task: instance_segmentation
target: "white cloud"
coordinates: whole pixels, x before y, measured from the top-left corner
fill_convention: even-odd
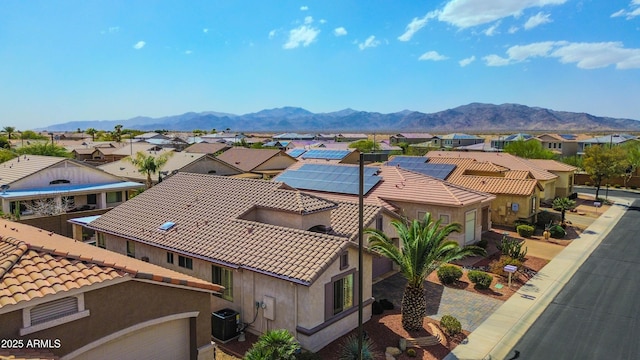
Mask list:
[[[296,48],[300,46],[306,47],[316,40],[317,37],[321,30],[305,25],[299,27],[289,31],[289,37],[287,41],[283,46],[284,49],[291,49]]]
[[[358,46],[360,50],[365,50],[363,49],[376,47],[379,45],[380,45],[380,41],[376,40],[375,37],[376,36],[370,35],[363,43],[359,43]]]
[[[424,17],[420,18],[415,18],[406,26],[406,30],[402,35],[398,37],[398,40],[403,41],[408,41],[412,38],[414,34],[426,25],[430,19],[436,18],[438,15],[438,11],[434,11],[427,13]]]
[[[542,12],[540,12],[535,15],[529,18],[525,24],[524,23],[524,28],[525,30],[529,30],[540,25],[551,22],[553,21],[550,18],[550,14],[545,14]]]
[[[500,23],[500,21],[497,22],[484,31],[484,34],[487,36],[492,36],[498,34],[497,28],[499,27]]]
[[[319,22],[322,24],[324,24],[328,21],[324,19],[320,19]]]
[[[109,27],[108,32],[111,33],[115,33],[119,32],[120,29],[119,26],[115,26],[113,27]]]
[[[343,36],[347,35],[347,30],[343,27],[337,27],[339,28],[335,28],[333,32],[335,36]]]
[[[275,36],[277,32],[277,30],[273,29],[275,30],[271,30],[268,35],[269,40],[270,39],[273,39]]]
[[[572,43],[565,41],[557,41],[555,42],[542,42],[525,45],[513,46],[507,50],[508,57],[504,58],[497,55],[490,55],[483,58],[488,66],[503,66],[525,61],[531,58],[540,57],[557,58],[562,64],[575,63],[578,68],[585,69],[591,69],[602,68],[614,65],[618,69],[640,69],[640,49],[625,48],[621,42],[579,43]]]
[[[304,24],[309,24],[313,23],[313,17],[311,16],[306,16],[304,20]]]
[[[307,11],[309,9],[308,6],[301,6],[300,9],[302,11]]]
[[[508,31],[509,34],[513,34],[517,32],[519,29],[519,28],[515,26],[511,26]]]
[[[193,52],[190,50],[186,50],[184,53],[187,55],[191,55]]]
[[[208,33],[209,31],[209,29],[207,28],[203,28],[202,32],[203,30],[203,33]]]
[[[452,0],[447,3],[439,14],[438,19],[460,28],[466,28],[492,22],[507,17],[520,17],[525,9],[536,7],[542,7],[550,5],[559,5],[563,4],[568,0],[495,0],[491,1],[485,0]]]
[[[137,42],[137,43],[133,45],[133,48],[137,50],[142,49],[146,44],[146,42],[144,41],[141,41]]]
[[[629,3],[629,8],[628,10],[622,9],[612,14],[610,17],[618,17],[625,16],[627,20],[633,19],[634,18],[638,16],[640,16],[640,0],[632,0],[630,4]]]
[[[470,56],[472,57],[466,58],[464,59],[459,61],[459,65],[462,67],[466,67],[467,66],[476,60],[475,56]]]
[[[428,60],[435,61],[442,61],[448,59],[448,57],[439,54],[438,52],[434,51],[428,51],[420,56],[418,60],[424,61]]]

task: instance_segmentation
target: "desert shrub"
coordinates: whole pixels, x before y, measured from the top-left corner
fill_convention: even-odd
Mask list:
[[[437,274],[438,278],[442,284],[451,284],[461,278],[463,274],[462,270],[458,267],[453,265],[443,265],[437,270]]]
[[[453,336],[460,333],[462,329],[460,321],[456,318],[450,315],[443,315],[440,321],[440,325],[442,328],[448,335]]]
[[[566,232],[564,228],[562,226],[558,225],[554,225],[549,229],[551,237],[558,239],[561,239],[565,237],[566,236]]]
[[[503,254],[499,259],[494,261],[489,264],[489,271],[494,274],[506,277],[508,274],[504,270],[505,265],[513,265],[519,268],[523,267],[522,266],[522,262],[520,260],[512,258]]]
[[[374,348],[373,343],[370,338],[364,338],[362,342],[362,357],[360,358],[358,352],[358,337],[356,334],[352,334],[345,339],[341,346],[338,359],[341,360],[356,360],[361,359],[366,360],[371,360],[375,359],[375,352]]]
[[[587,186],[591,186],[591,183],[589,182],[585,182],[584,185]]]
[[[527,225],[531,226],[532,224],[526,221],[522,220],[516,220],[514,223],[514,230],[516,230],[517,232],[518,227],[522,225]]]
[[[407,355],[410,357],[416,357],[417,355],[416,350],[412,348],[408,348],[410,349],[407,349]]]
[[[536,225],[540,228],[544,228],[549,224],[553,222],[559,222],[560,220],[560,215],[555,213],[553,213],[545,210],[538,213],[538,215]]]
[[[523,237],[530,237],[533,235],[534,231],[534,227],[530,225],[523,225],[525,224],[517,226],[517,230],[518,234]]]
[[[486,239],[480,239],[482,240],[478,241],[476,245],[481,248],[486,249],[488,245],[488,240]]]
[[[500,250],[502,254],[521,261],[524,261],[527,251],[526,246],[523,251],[522,248],[525,242],[514,238],[511,238],[507,236],[503,236],[502,240],[497,246],[498,250]]]
[[[487,289],[490,287],[493,277],[487,273],[482,271],[472,270],[468,272],[468,277],[471,282],[475,284],[476,288],[481,289]]]

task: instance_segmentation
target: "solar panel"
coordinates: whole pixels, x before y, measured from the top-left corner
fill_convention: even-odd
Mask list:
[[[359,167],[355,166],[326,165],[318,164],[305,164],[297,170],[287,170],[275,178],[276,181],[280,181],[299,189],[320,191],[356,195],[359,193]],[[381,181],[381,177],[374,175],[378,172],[378,168],[368,167],[364,167],[364,193],[369,192],[377,183]]]
[[[321,159],[338,160],[342,159],[351,153],[349,150],[325,150],[313,149],[308,151],[304,154],[304,158],[315,159]]]
[[[426,157],[412,156],[394,156],[388,163],[388,165],[407,164],[421,164],[426,163],[427,159]]]
[[[436,178],[444,180],[451,174],[457,165],[451,164],[434,164],[428,163],[414,164],[408,163],[406,164],[400,163],[398,164],[389,164],[398,166],[404,169],[427,175]]]
[[[296,158],[305,153],[308,150],[301,148],[295,148],[288,151],[287,150],[287,154],[295,158]]]
[[[570,140],[574,140],[578,137],[576,135],[570,134],[560,134],[559,136],[563,138],[563,139]]]

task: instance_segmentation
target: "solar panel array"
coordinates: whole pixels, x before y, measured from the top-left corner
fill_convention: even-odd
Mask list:
[[[456,166],[453,164],[433,164],[425,162],[427,158],[423,157],[411,157],[403,156],[401,157],[395,157],[386,164],[390,166],[398,166],[402,168],[430,176],[436,178],[444,180],[452,173]]]
[[[278,176],[273,180],[283,182],[295,188],[301,189],[355,195],[359,195],[359,167],[355,166],[326,165],[322,164],[305,164],[296,170],[287,170]],[[364,167],[364,194],[368,193],[382,178],[375,175],[378,171],[378,168]]]
[[[352,152],[348,150],[325,150],[313,149],[305,152],[303,158],[308,159],[318,159],[339,160],[343,159]]]
[[[295,148],[285,152],[289,155],[295,158],[296,158],[305,153],[308,150],[301,148]]]
[[[560,134],[559,136],[566,140],[575,140],[577,137],[577,135],[569,134]]]

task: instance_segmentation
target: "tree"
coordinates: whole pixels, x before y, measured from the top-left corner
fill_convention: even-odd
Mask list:
[[[547,149],[543,148],[541,142],[533,139],[526,141],[521,139],[519,140],[510,142],[504,147],[504,151],[510,154],[524,158],[535,159],[551,159],[555,158],[555,154],[551,151]]]
[[[388,258],[398,265],[401,272],[408,281],[404,292],[401,306],[402,324],[405,330],[412,331],[421,329],[426,312],[426,304],[424,282],[427,276],[441,265],[472,255],[486,255],[485,250],[477,246],[466,246],[462,248],[454,241],[446,240],[452,232],[461,232],[462,226],[458,223],[453,223],[442,226],[440,220],[434,222],[430,213],[427,213],[422,220],[414,220],[410,222],[393,221],[392,223],[400,238],[401,246],[397,247],[389,237],[381,231],[373,229],[366,229],[365,233],[369,235],[369,245],[372,250]]]
[[[0,163],[10,160],[16,157],[18,155],[12,151],[2,148],[0,148]]]
[[[275,330],[270,330],[260,336],[258,340],[246,354],[243,360],[295,360],[295,353],[299,350],[299,345],[291,334],[286,329],[277,329]]]
[[[640,141],[629,141],[622,144],[623,148],[626,150],[628,166],[625,171],[624,182],[625,188],[627,185],[627,183],[640,166]]]
[[[363,153],[375,151],[380,149],[380,145],[372,140],[359,140],[352,143],[347,147],[352,148],[354,148]]]
[[[11,147],[11,143],[6,137],[2,136],[0,136],[0,149],[10,149]]]
[[[72,154],[63,147],[58,145],[45,143],[35,143],[30,145],[22,146],[15,151],[19,155],[41,155],[45,156],[68,157],[72,157]]]
[[[122,130],[123,126],[119,124],[115,126],[114,127],[115,131],[114,136],[114,140],[119,143],[121,140]]]
[[[601,145],[593,145],[586,148],[583,160],[583,164],[585,171],[594,182],[596,189],[596,199],[598,199],[600,188],[603,180],[623,175],[628,167],[625,150],[619,146],[609,147]]]
[[[75,208],[75,204],[73,199],[68,197],[63,197],[59,200],[55,199],[40,199],[34,200],[30,202],[24,202],[26,209],[30,211],[35,215],[42,216],[49,216],[62,214],[66,213]]]
[[[138,171],[143,174],[147,175],[146,183],[147,190],[153,186],[151,175],[159,172],[162,167],[166,164],[170,156],[174,154],[171,152],[166,152],[158,156],[148,155],[144,152],[141,151],[136,153],[134,158],[130,157],[124,158],[135,166],[136,166]]]
[[[16,128],[11,126],[5,126],[4,128],[3,126],[3,130],[7,135],[7,137],[9,140],[13,137],[11,136],[16,130]]]
[[[576,201],[570,199],[565,197],[561,198],[560,197],[555,199],[554,200],[552,204],[554,210],[562,211],[561,212],[561,223],[563,223],[564,225],[566,211],[574,209],[576,205]]]
[[[85,133],[91,136],[92,138],[92,142],[96,141],[95,140],[95,137],[98,132],[95,128],[89,128],[85,130]]]

